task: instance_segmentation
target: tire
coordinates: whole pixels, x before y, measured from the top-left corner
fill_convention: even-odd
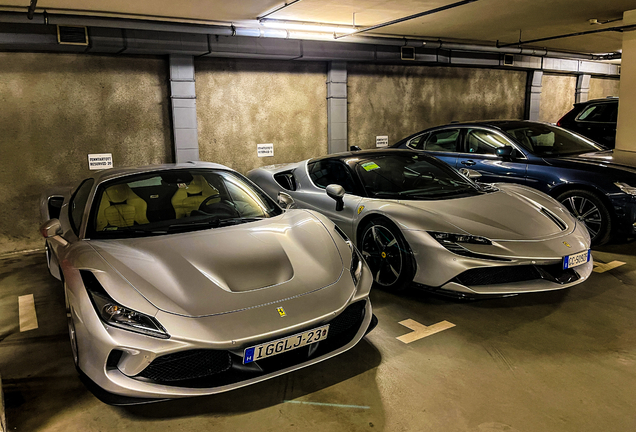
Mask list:
[[[67,323],[71,348],[74,363],[77,370],[79,371],[79,356],[77,338],[74,322],[70,305],[68,298],[68,289],[65,283],[64,285],[65,299],[66,309]]]
[[[610,238],[612,227],[612,220],[609,211],[601,199],[594,193],[584,190],[575,189],[564,192],[557,197],[558,201],[563,204],[578,221],[584,222],[590,234],[592,245],[600,245],[606,243]]]
[[[359,249],[370,268],[374,279],[374,287],[381,288],[388,291],[399,292],[405,290],[413,280],[415,267],[412,254],[408,245],[398,228],[385,219],[375,219],[366,224],[361,233],[359,244]]]

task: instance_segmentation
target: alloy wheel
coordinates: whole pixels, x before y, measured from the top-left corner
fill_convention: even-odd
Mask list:
[[[403,269],[403,254],[398,241],[393,234],[387,227],[380,225],[372,225],[363,233],[362,244],[362,254],[370,268],[374,277],[375,282],[384,287],[389,287],[395,284],[399,279]]]
[[[577,220],[584,222],[592,238],[595,238],[598,234],[602,227],[602,216],[600,210],[593,202],[586,198],[578,195],[574,195],[568,197],[561,201],[561,202]]]

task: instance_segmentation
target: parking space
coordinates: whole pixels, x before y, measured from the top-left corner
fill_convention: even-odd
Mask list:
[[[4,385],[8,430],[26,431],[195,430],[235,431],[330,430],[443,431],[627,431],[636,428],[636,416],[630,415],[636,407],[636,331],[633,326],[636,298],[636,259],[630,254],[631,244],[605,246],[593,252],[595,260],[604,264],[619,260],[625,264],[602,273],[594,273],[586,283],[568,290],[473,302],[459,302],[415,291],[400,296],[376,290],[371,297],[380,325],[350,352],[315,366],[262,383],[220,395],[128,407],[114,407],[103,404],[83,386],[73,366],[67,336],[63,294],[59,282],[48,276],[43,253],[5,258],[0,265],[0,370]],[[19,298],[33,294],[38,327],[20,332]],[[443,329],[407,343],[399,339],[413,332],[413,322],[430,329]]]

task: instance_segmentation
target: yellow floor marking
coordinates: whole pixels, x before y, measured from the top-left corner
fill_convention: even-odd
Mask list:
[[[603,273],[626,264],[625,262],[617,261],[612,261],[612,262],[604,264],[605,263],[594,262],[594,267],[593,271],[597,273]]]
[[[414,331],[412,332],[396,338],[400,341],[407,344],[431,335],[453,327],[456,325],[447,321],[443,321],[430,326],[423,325],[411,319],[407,319],[398,323]]]
[[[38,328],[38,325],[33,293],[28,295],[19,296],[19,311],[20,331],[23,332],[36,329]]]

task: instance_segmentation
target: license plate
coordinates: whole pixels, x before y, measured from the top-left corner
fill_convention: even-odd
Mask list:
[[[591,255],[591,249],[583,252],[576,254],[565,256],[563,260],[563,270],[575,267],[586,263],[590,261]]]
[[[324,326],[300,333],[284,338],[248,348],[244,350],[244,355],[243,364],[249,363],[289,351],[326,339],[328,334],[329,325]]]

